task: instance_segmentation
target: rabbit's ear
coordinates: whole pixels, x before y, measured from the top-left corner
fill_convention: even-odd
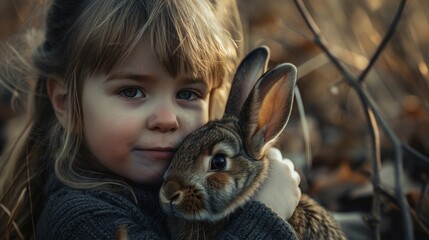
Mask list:
[[[242,61],[238,67],[234,77],[228,99],[225,110],[224,116],[228,115],[237,116],[239,115],[245,101],[255,84],[262,74],[266,71],[268,63],[269,57],[269,50],[267,46],[262,46],[255,49],[246,56]]]
[[[288,121],[292,108],[295,83],[296,85],[297,70],[295,66],[291,64],[286,63],[277,66],[264,74],[256,84],[245,103],[239,118],[240,125],[242,126],[245,134],[246,150],[256,159],[261,159],[264,153],[266,144],[273,140],[282,132]]]

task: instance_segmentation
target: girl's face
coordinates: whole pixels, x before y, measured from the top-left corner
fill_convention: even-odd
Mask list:
[[[208,121],[210,87],[207,82],[184,75],[173,77],[164,69],[151,48],[147,43],[141,41],[125,62],[116,66],[108,73],[97,73],[86,80],[83,87],[82,104],[85,141],[93,155],[108,169],[130,180],[143,184],[151,184],[160,182],[165,171],[177,147],[188,134]]]

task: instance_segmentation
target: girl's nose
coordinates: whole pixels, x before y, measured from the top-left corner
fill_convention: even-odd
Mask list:
[[[174,131],[178,129],[179,125],[178,121],[177,116],[173,111],[169,110],[164,110],[158,109],[152,114],[151,115],[148,120],[148,128],[151,130],[156,130],[161,132],[165,132]]]

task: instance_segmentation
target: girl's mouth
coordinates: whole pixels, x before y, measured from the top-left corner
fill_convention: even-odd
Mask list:
[[[143,158],[159,159],[161,160],[170,159],[174,156],[176,149],[172,148],[148,148],[144,149],[137,149],[133,151],[139,156]]]

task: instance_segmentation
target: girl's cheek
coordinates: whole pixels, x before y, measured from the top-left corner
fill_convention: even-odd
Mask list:
[[[136,134],[135,124],[133,122],[109,121],[106,118],[104,122],[101,120],[89,126],[85,130],[85,138],[87,143],[93,151],[101,152],[100,151],[110,152],[115,149],[128,143],[132,137]]]

